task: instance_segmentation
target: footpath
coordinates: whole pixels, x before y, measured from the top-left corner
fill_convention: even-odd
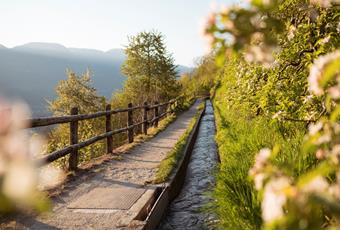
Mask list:
[[[196,102],[190,109],[177,117],[177,119],[164,130],[149,140],[134,147],[126,153],[122,155],[122,160],[112,160],[106,161],[71,181],[66,184],[61,193],[53,198],[53,208],[51,212],[36,217],[24,216],[18,216],[15,220],[17,229],[129,229],[129,225],[135,218],[140,210],[146,203],[154,193],[155,186],[145,183],[152,180],[155,176],[160,162],[174,146],[179,138],[186,131],[191,119],[195,116],[199,102]]]

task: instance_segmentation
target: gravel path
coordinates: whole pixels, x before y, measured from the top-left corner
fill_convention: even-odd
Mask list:
[[[196,108],[199,102],[196,102],[190,109],[182,114],[171,124],[163,131],[148,141],[133,148],[127,153],[123,155],[123,159],[119,161],[115,160],[111,160],[103,163],[99,166],[83,174],[78,178],[66,184],[61,194],[57,196],[53,199],[53,212],[33,218],[28,216],[21,216],[16,218],[17,224],[17,228],[22,229],[122,229],[126,229],[128,224],[132,221],[136,214],[136,203],[132,202],[128,192],[143,191],[149,188],[144,183],[153,179],[157,170],[160,161],[165,157],[166,153],[172,149],[180,136],[184,133],[189,124],[191,119],[196,113]],[[113,200],[125,195],[127,200],[135,204],[129,209],[117,209],[111,208],[93,209],[92,205],[105,205],[105,192],[113,190],[111,189],[118,189],[114,191],[122,191],[109,195]],[[88,205],[88,208],[71,209],[68,207],[78,201],[84,206]],[[87,204],[78,200],[78,199],[87,194],[92,194]],[[147,192],[139,194],[135,194],[135,198],[141,200],[145,197]],[[111,206],[108,200],[108,206]]]

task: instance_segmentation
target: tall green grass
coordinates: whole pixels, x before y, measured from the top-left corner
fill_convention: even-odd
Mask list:
[[[254,163],[254,158],[261,148],[267,147],[272,148],[276,145],[280,145],[280,152],[276,158],[276,164],[286,168],[288,175],[297,176],[315,163],[315,159],[311,155],[305,154],[301,154],[300,150],[302,145],[305,128],[304,124],[284,124],[276,122],[271,119],[264,116],[254,116],[250,114],[245,106],[240,105],[236,106],[231,106],[225,98],[225,93],[226,89],[223,87],[217,90],[214,102],[216,125],[217,130],[216,139],[221,160],[220,168],[216,174],[216,186],[213,193],[214,201],[212,205],[214,211],[220,220],[218,227],[222,229],[260,229],[262,224],[261,215],[261,206],[259,196],[248,176],[248,172]]]

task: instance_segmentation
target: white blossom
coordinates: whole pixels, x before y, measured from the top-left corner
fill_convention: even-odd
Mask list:
[[[273,115],[272,118],[273,119],[275,119],[280,118],[280,117],[283,112],[284,111],[279,111]]]
[[[310,0],[310,3],[314,5],[318,5],[324,8],[327,8],[331,6],[331,2],[333,1],[329,0]]]
[[[37,179],[35,169],[33,165],[26,162],[13,162],[8,165],[4,178],[3,185],[3,191],[5,195],[14,200],[19,201],[24,201],[28,198],[31,198],[35,192]]]
[[[328,182],[321,176],[318,176],[316,177],[308,183],[302,188],[302,191],[309,193],[317,193],[326,192],[329,186]]]
[[[283,206],[286,202],[287,199],[284,190],[288,189],[290,187],[290,183],[288,179],[285,177],[280,177],[267,183],[265,187],[264,192],[263,199],[261,207],[262,207],[262,217],[265,222],[271,222],[278,219],[284,215]]]
[[[309,90],[318,96],[322,95],[324,92],[320,84],[322,77],[323,70],[329,62],[330,62],[338,58],[340,58],[340,50],[336,50],[338,51],[321,56],[316,60],[314,62],[310,70],[310,73],[308,78],[309,86]]]
[[[334,146],[333,147],[331,152],[333,155],[340,156],[340,145],[338,144]]]
[[[8,201],[19,207],[32,205],[39,196],[38,185],[39,182],[38,169],[36,165],[36,154],[42,154],[44,141],[40,136],[35,135],[31,139],[26,129],[28,126],[27,120],[30,115],[28,108],[24,104],[18,103],[11,105],[0,100],[0,181],[2,181],[0,194],[3,193]],[[45,175],[50,177],[48,179],[53,183],[61,181],[57,178],[57,173],[50,173]],[[58,175],[62,175],[64,173],[59,172]],[[47,183],[47,179],[43,182]]]
[[[265,174],[263,173],[259,173],[255,175],[254,178],[254,182],[256,190],[259,190],[263,188],[264,181],[265,177]]]
[[[309,133],[310,135],[314,135],[320,131],[323,127],[323,123],[319,121],[320,122],[318,122],[314,124],[309,125]]]
[[[328,90],[329,95],[334,99],[340,99],[340,87],[338,86],[332,86],[334,87],[330,87]]]
[[[287,36],[288,40],[292,40],[294,38],[296,31],[296,27],[293,25],[292,24],[289,28]]]
[[[321,44],[325,44],[329,42],[330,38],[330,36],[326,36],[328,37],[323,38],[320,43]]]
[[[62,170],[54,167],[49,166],[45,166],[39,170],[39,181],[38,188],[42,190],[45,189],[52,188],[56,186],[62,182],[65,178],[65,175]]]
[[[319,144],[327,143],[331,141],[331,135],[328,133],[323,134],[322,136],[320,136],[316,142],[316,144],[321,145]]]
[[[260,63],[265,67],[267,68],[271,67],[274,62],[274,57],[273,55],[276,49],[275,48],[275,47],[265,45],[261,44],[263,45],[255,45],[248,47],[244,56],[244,57],[247,62],[251,62]]]

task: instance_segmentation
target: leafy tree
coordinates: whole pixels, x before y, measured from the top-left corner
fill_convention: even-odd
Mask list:
[[[208,95],[214,86],[215,84],[215,78],[217,73],[220,69],[215,62],[215,55],[212,53],[201,57],[196,60],[196,65],[194,69],[190,73],[186,73],[182,75],[179,81],[182,87],[182,93],[185,97],[189,99],[197,96]]]
[[[177,86],[176,76],[177,74],[172,55],[167,52],[163,35],[158,32],[152,31],[150,32],[141,32],[135,36],[129,37],[129,44],[126,48],[125,51],[127,58],[122,68],[122,73],[127,76],[127,80],[124,86],[123,92],[131,102],[140,103],[147,101],[158,101],[167,100],[176,96]]]
[[[218,86],[216,92],[215,103],[217,122],[217,138],[221,160],[221,169],[218,176],[215,194],[218,202],[216,211],[222,225],[227,228],[260,229],[262,224],[263,229],[316,229],[325,228],[334,229],[339,226],[339,197],[332,191],[339,191],[339,159],[338,155],[339,137],[338,127],[339,117],[339,81],[339,47],[340,43],[339,32],[339,3],[335,0],[252,0],[247,7],[232,7],[210,14],[205,33],[217,54],[216,62],[224,69],[217,77]],[[244,180],[249,174],[254,180],[254,184],[249,184],[249,180]],[[259,152],[255,159],[254,165],[254,152]],[[249,215],[238,215],[249,211]],[[258,219],[262,215],[263,223]],[[271,149],[261,149],[266,146]],[[303,137],[308,130],[309,134]],[[241,161],[243,167],[239,167]],[[250,170],[252,163],[254,167]]]
[[[49,109],[55,115],[62,115],[69,114],[72,107],[78,107],[79,112],[80,114],[91,113],[104,110],[105,104],[105,98],[98,95],[95,88],[91,84],[91,74],[89,70],[80,76],[77,76],[74,72],[67,70],[68,78],[59,82],[56,87],[56,92],[57,96],[55,100],[49,102]],[[80,142],[104,132],[104,122],[102,118],[98,118],[96,119],[87,120],[79,122],[79,128],[78,133]],[[62,124],[55,128],[50,134],[50,139],[48,147],[48,152],[51,152],[69,145],[69,128],[68,124]],[[99,142],[89,146],[80,150],[79,153],[80,161],[84,161],[99,155],[105,153],[104,144]],[[65,160],[58,161],[62,166],[66,167]]]

